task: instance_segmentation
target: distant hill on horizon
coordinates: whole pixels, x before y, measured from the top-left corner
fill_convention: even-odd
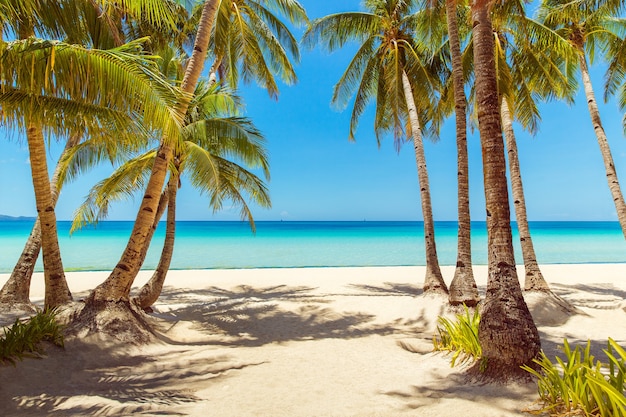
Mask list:
[[[16,217],[12,216],[4,215],[0,214],[0,221],[15,221],[36,220],[36,218],[35,217],[21,216]]]

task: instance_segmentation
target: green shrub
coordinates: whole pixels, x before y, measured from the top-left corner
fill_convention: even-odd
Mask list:
[[[539,369],[535,370],[528,366],[521,367],[538,378],[538,389],[539,395],[544,404],[544,410],[553,413],[569,413],[581,410],[586,416],[619,417],[626,417],[626,351],[616,343],[613,339],[609,339],[608,346],[604,351],[608,360],[607,364],[597,360],[590,354],[590,341],[583,350],[579,345],[573,351],[566,339],[564,343],[563,350],[565,358],[555,357],[556,363],[551,362],[546,356],[544,352],[534,362],[539,365]]]
[[[438,336],[436,334],[433,338],[434,349],[437,351],[448,351],[453,352],[451,360],[451,366],[454,366],[459,359],[461,364],[469,360],[476,361],[480,359],[482,355],[482,349],[479,342],[478,335],[478,328],[480,320],[480,314],[476,308],[472,315],[466,305],[465,308],[465,313],[456,315],[456,320],[451,320],[444,317],[438,317],[439,324],[437,328]]]
[[[17,319],[12,326],[3,328],[4,334],[0,339],[0,362],[10,362],[15,364],[16,360],[22,360],[25,355],[30,355],[43,352],[41,344],[42,341],[47,341],[59,346],[64,347],[64,342],[62,328],[55,320],[56,313],[53,309],[44,311],[38,311],[36,315],[24,321]]]

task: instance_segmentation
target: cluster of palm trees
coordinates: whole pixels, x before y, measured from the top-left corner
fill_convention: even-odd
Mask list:
[[[513,124],[514,120],[534,133],[539,121],[537,101],[556,98],[572,102],[577,88],[576,69],[582,74],[589,109],[605,163],[609,185],[622,228],[626,237],[626,217],[623,213],[623,199],[589,79],[586,56],[604,52],[611,62],[606,90],[608,94],[624,91],[625,50],[623,1],[547,0],[542,2],[536,20],[527,15],[525,1],[453,0],[364,0],[364,11],[334,14],[313,21],[304,36],[306,46],[321,45],[331,52],[350,42],[357,42],[357,52],[336,85],[332,102],[344,107],[352,100],[352,116],[349,136],[352,140],[359,119],[369,102],[375,102],[374,130],[378,141],[386,134],[393,135],[397,149],[407,140],[414,145],[423,215],[426,258],[425,294],[447,294],[451,304],[476,305],[479,301],[471,264],[467,147],[467,104],[471,103],[471,117],[478,122],[481,140],[487,216],[489,277],[480,326],[480,339],[483,346],[486,377],[505,378],[517,372],[521,364],[530,363],[540,350],[539,335],[523,298],[516,271],[512,244],[505,151],[508,155],[513,200],[526,271],[525,290],[550,292],[538,266],[529,230]],[[436,135],[442,120],[455,112],[458,159],[458,253],[455,274],[449,289],[443,280],[438,263],[428,177],[423,144],[424,132]]]
[[[248,119],[239,115],[240,101],[235,92],[240,81],[255,81],[277,98],[279,77],[287,85],[297,80],[293,65],[299,58],[299,45],[288,25],[308,25],[301,42],[307,47],[321,46],[331,51],[356,41],[359,49],[336,85],[332,102],[340,106],[352,105],[350,140],[367,105],[375,101],[374,129],[378,140],[391,133],[398,149],[408,140],[414,145],[424,223],[426,258],[425,293],[449,295],[450,303],[474,306],[479,302],[471,261],[467,140],[467,121],[477,122],[482,146],[488,234],[489,276],[480,329],[486,374],[497,378],[515,373],[540,352],[539,336],[523,298],[513,257],[505,152],[508,157],[514,204],[526,270],[525,290],[549,290],[537,264],[528,227],[513,122],[535,132],[538,124],[537,100],[572,100],[577,88],[576,73],[582,74],[584,89],[620,222],[626,235],[626,209],[589,78],[587,60],[603,53],[610,61],[605,94],[617,94],[626,107],[624,21],[622,0],[543,0],[535,20],[527,15],[524,0],[363,0],[363,11],[334,14],[309,22],[304,8],[297,0],[205,0],[194,3],[172,0],[1,0],[0,17],[7,40],[0,43],[0,102],[4,124],[25,134],[29,148],[38,220],[13,274],[0,293],[1,303],[27,303],[31,272],[41,247],[44,264],[46,307],[59,307],[73,300],[65,278],[57,237],[54,207],[61,185],[105,159],[115,164],[115,173],[95,186],[77,211],[75,227],[105,218],[110,204],[139,191],[143,196],[129,241],[111,275],[93,291],[73,320],[76,326],[98,331],[120,331],[119,321],[102,311],[132,312],[138,306],[148,308],[158,297],[171,260],[175,231],[176,194],[183,174],[219,209],[225,200],[236,202],[254,227],[248,199],[266,207],[270,203],[266,186],[254,169],[269,179],[269,165],[262,135]],[[458,255],[455,275],[449,289],[445,284],[438,263],[423,136],[437,135],[440,124],[454,112],[458,155]],[[143,262],[154,231],[167,209],[166,241],[158,268],[132,303],[129,291]],[[45,147],[46,136],[68,141],[51,180],[48,175]],[[203,68],[209,58],[208,77],[202,79]]]

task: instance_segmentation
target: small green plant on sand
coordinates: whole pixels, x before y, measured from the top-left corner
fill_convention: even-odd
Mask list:
[[[475,361],[480,360],[482,355],[482,349],[479,342],[478,335],[478,328],[480,320],[480,314],[476,308],[472,314],[466,305],[465,310],[463,314],[456,315],[456,320],[451,320],[444,317],[438,317],[437,335],[433,337],[434,350],[439,351],[447,351],[452,352],[451,366],[455,366],[456,362],[463,363],[470,360]]]
[[[555,357],[556,364],[547,358],[543,351],[534,362],[539,366],[538,370],[527,366],[521,367],[538,378],[538,392],[544,407],[540,412],[549,412],[554,415],[581,415],[599,417],[626,417],[626,351],[613,340],[609,338],[607,347],[604,351],[608,360],[607,364],[597,360],[590,352],[590,341],[585,348],[577,346],[572,350],[566,339],[562,348],[565,358]]]
[[[22,360],[25,355],[35,355],[43,353],[41,342],[46,341],[50,342],[58,346],[63,347],[64,343],[62,328],[56,321],[56,313],[53,309],[44,311],[38,311],[36,315],[26,320],[17,319],[12,326],[3,328],[3,336],[0,336],[0,362],[10,362],[15,365],[16,360]]]

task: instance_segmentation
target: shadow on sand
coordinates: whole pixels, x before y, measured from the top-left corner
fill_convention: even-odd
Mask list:
[[[230,356],[217,355],[199,358],[187,357],[188,350],[183,349],[169,350],[163,354],[130,352],[124,345],[102,347],[94,341],[86,343],[76,338],[67,342],[65,350],[49,348],[50,356],[44,360],[28,359],[12,367],[0,368],[3,380],[0,390],[0,415],[7,416],[76,416],[185,415],[175,411],[178,406],[202,401],[192,391],[178,388],[187,384],[203,381],[207,384],[215,383],[228,377],[227,371],[255,365],[235,362]],[[13,373],[21,374],[16,380],[29,382],[11,383]],[[25,372],[30,378],[23,378]]]

